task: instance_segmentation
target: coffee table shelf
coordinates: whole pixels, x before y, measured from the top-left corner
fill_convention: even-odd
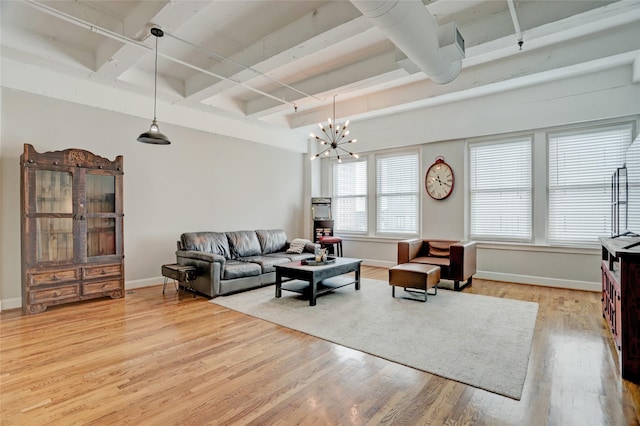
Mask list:
[[[317,288],[316,295],[321,295],[352,284],[356,283],[355,279],[351,277],[345,277],[341,276],[326,279],[318,283],[317,284]],[[283,284],[281,288],[284,290],[309,296],[310,290],[310,286],[309,282],[300,280],[292,280],[287,282],[287,284]]]
[[[303,265],[300,261],[277,265],[275,265],[276,272],[275,297],[277,298],[281,297],[282,290],[291,291],[308,296],[310,306],[316,306],[316,297],[320,295],[354,283],[356,291],[360,289],[360,267],[362,260],[341,257],[337,257],[334,263],[323,265],[313,266]],[[354,273],[352,277],[349,273]]]

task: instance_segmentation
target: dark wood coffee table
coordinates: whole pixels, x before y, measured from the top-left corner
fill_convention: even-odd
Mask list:
[[[315,306],[317,296],[347,285],[354,284],[356,290],[360,290],[360,271],[362,260],[342,257],[336,257],[334,262],[329,264],[313,266],[311,265],[303,265],[300,261],[277,265],[275,265],[276,274],[275,293],[275,298],[280,298],[282,294],[282,290],[292,291],[298,293],[308,295],[310,306]],[[340,276],[354,271],[356,277],[346,276]],[[283,286],[283,278],[286,283]]]

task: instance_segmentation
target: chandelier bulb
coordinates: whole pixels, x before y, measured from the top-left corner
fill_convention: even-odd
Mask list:
[[[349,125],[350,121],[351,120],[347,120],[345,124],[344,125],[345,128]]]
[[[348,130],[346,130],[344,134],[344,136],[345,136],[349,135],[350,131]]]

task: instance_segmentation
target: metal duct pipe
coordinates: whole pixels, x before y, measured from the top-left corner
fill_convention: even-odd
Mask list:
[[[457,77],[461,70],[461,60],[453,61],[444,54],[440,48],[439,44],[438,25],[435,19],[428,11],[421,0],[382,0],[378,1],[364,0],[351,0],[352,4],[377,27],[412,61],[435,82],[441,84],[449,83]]]

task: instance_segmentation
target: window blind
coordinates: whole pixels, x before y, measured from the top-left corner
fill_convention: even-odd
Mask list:
[[[531,149],[532,141],[530,137],[511,140],[473,144],[469,145],[470,177],[470,238],[478,240],[531,242],[532,237],[532,164]]]
[[[419,159],[417,153],[376,157],[376,202],[377,222],[376,233],[381,234],[387,233],[400,234],[417,234],[419,217]]]
[[[335,231],[358,232],[367,232],[367,160],[338,163],[332,164],[333,178],[333,201],[334,227]]]
[[[548,238],[549,244],[559,245],[598,246],[598,237],[609,236],[611,231],[611,176],[624,162],[624,154],[632,139],[632,128],[630,124],[573,132],[549,133],[548,164]]]
[[[626,224],[626,229],[621,229],[621,231],[629,230],[634,232],[640,234],[640,137],[637,137],[625,154],[625,163],[628,168],[627,175],[629,188],[628,195],[628,221]]]

